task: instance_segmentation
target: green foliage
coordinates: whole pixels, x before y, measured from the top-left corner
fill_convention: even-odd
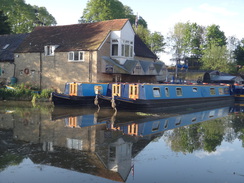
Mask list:
[[[5,34],[10,34],[11,32],[11,28],[8,21],[8,17],[4,15],[3,11],[0,11],[0,35]]]
[[[40,99],[40,98],[45,99],[49,99],[53,90],[51,89],[43,89],[40,94],[34,90],[33,89],[30,85],[27,85],[23,83],[19,85],[15,85],[13,88],[15,89],[1,88],[0,91],[0,99],[5,100],[26,100],[30,101],[33,97]]]
[[[46,8],[42,7],[32,6],[28,4],[26,4],[24,0],[1,0],[0,9],[8,17],[8,21],[11,27],[11,31],[14,33],[27,33],[32,31],[34,27],[38,26],[49,25],[56,25],[56,21],[54,17],[50,14],[47,12]]]
[[[204,51],[203,49],[203,55],[201,59],[202,65],[202,69],[211,70],[217,70],[223,72],[229,72],[230,70],[229,64],[228,61],[228,51],[226,47],[227,46],[220,46],[213,44],[212,43],[211,47],[207,47]]]
[[[55,91],[52,89],[43,89],[40,94],[35,94],[36,97],[40,99],[41,98],[49,99],[51,97],[51,93]]]
[[[208,47],[210,46],[211,48],[211,45],[224,46],[227,44],[227,39],[223,31],[221,31],[219,26],[214,24],[212,25],[207,27],[206,32],[206,42]]]
[[[181,59],[194,58],[198,59],[200,58],[202,54],[201,47],[203,43],[203,35],[204,27],[201,26],[195,23],[189,23],[191,22],[184,23],[178,22],[180,23],[175,24],[174,29],[170,34],[169,41],[169,45],[171,45],[171,50],[173,51],[176,58]]]
[[[244,64],[244,38],[240,41],[239,41],[236,47],[236,48],[233,53],[234,53],[234,58],[236,61],[237,65],[239,65],[243,66]]]
[[[16,154],[9,153],[5,153],[1,155],[0,158],[0,172],[2,171],[9,166],[17,165],[21,163],[23,159],[23,157],[15,155]]]
[[[87,2],[87,7],[84,9],[83,14],[80,20],[80,22],[94,22],[108,20],[114,19],[125,18],[125,9],[123,5],[120,1],[116,0],[91,0]],[[128,9],[127,7],[127,12],[129,12]]]
[[[165,48],[163,47],[167,44],[164,41],[164,36],[160,34],[162,33],[158,32],[153,32],[155,33],[150,34],[149,39],[149,47],[150,45],[149,49],[150,47],[153,53],[157,55],[158,54],[161,52],[165,52],[164,51]]]

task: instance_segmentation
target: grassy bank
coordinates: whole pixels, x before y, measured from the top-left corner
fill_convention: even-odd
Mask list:
[[[8,87],[0,88],[0,100],[12,100],[25,101],[38,100],[42,100],[44,101],[49,99],[53,90],[49,89],[37,90],[34,88],[21,84],[23,85],[17,85],[10,87]]]

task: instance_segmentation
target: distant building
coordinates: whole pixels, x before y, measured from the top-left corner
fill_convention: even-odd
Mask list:
[[[231,84],[238,83],[240,84],[243,83],[244,79],[243,81],[242,77],[238,76],[234,76],[226,73],[224,73],[217,71],[210,71],[212,72],[207,72],[205,73],[203,78],[203,82],[208,83],[227,83]]]

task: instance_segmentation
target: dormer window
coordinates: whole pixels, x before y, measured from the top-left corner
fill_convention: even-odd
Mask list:
[[[48,45],[44,47],[45,55],[48,56],[54,56],[54,53],[55,49],[59,46],[55,45]]]
[[[115,56],[126,57],[132,58],[133,56],[134,51],[133,51],[134,46],[134,42],[132,41],[124,40],[112,39],[111,50],[111,56]]]

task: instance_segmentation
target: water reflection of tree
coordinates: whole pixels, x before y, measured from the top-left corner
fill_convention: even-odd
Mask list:
[[[200,123],[179,128],[177,128],[173,130],[166,133],[167,141],[168,141],[170,145],[172,150],[176,152],[191,153],[195,151],[195,150],[199,150],[202,149],[208,152],[212,152],[216,150],[216,147],[220,145],[224,138],[226,125],[224,124],[225,120],[221,119],[215,119],[217,120],[213,120],[206,122]]]
[[[240,139],[242,142],[242,147],[244,147],[244,114],[242,113],[238,113],[240,114],[234,114],[230,116],[230,119],[233,124],[232,125],[234,131],[236,135],[236,138]]]

